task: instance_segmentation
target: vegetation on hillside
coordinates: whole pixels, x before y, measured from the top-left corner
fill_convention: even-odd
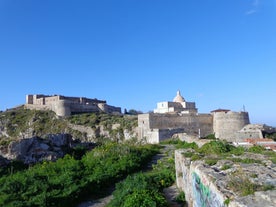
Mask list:
[[[90,127],[96,130],[100,126],[102,126],[104,130],[108,131],[111,137],[115,140],[123,140],[124,138],[124,130],[127,130],[131,132],[134,128],[138,126],[138,121],[137,116],[133,115],[123,115],[125,116],[119,115],[113,115],[102,113],[88,113],[86,114],[80,114],[74,115],[69,117],[68,120],[71,124],[81,125],[85,126]]]
[[[83,125],[91,127],[96,127],[97,125],[101,125],[105,127],[107,129],[111,129],[113,124],[120,124],[122,128],[130,130],[138,125],[137,118],[137,116],[127,116],[113,115],[102,113],[85,113],[87,114],[83,114],[73,115],[68,118],[68,119],[71,123],[79,125]]]
[[[0,120],[0,124],[4,128],[6,128],[7,134],[11,137],[17,137],[26,132],[32,130],[32,136],[42,136],[45,134],[58,133],[65,132],[67,128],[67,124],[66,124],[65,120],[57,118],[54,112],[50,111],[28,110],[30,109],[19,108],[19,109],[8,111],[1,113]]]
[[[5,129],[10,139],[9,140],[5,139],[7,137],[0,137],[0,142],[4,142],[1,144],[8,144],[11,139],[15,139],[18,137],[24,137],[24,134],[30,134],[30,136],[37,136],[42,137],[46,134],[65,133],[70,133],[73,137],[82,139],[81,138],[86,136],[81,132],[70,128],[70,124],[82,125],[90,127],[96,130],[101,126],[107,131],[108,131],[111,137],[118,137],[123,140],[124,136],[123,132],[126,129],[130,131],[138,125],[137,120],[137,116],[133,116],[127,115],[123,116],[119,115],[113,115],[102,113],[89,113],[83,114],[73,115],[67,118],[61,118],[56,116],[54,112],[50,111],[44,111],[24,109],[23,107],[20,108],[4,112],[0,114],[0,128]]]
[[[158,147],[153,145],[136,146],[124,144],[108,143],[98,147],[84,155],[79,161],[68,155],[54,162],[45,162],[21,171],[4,175],[0,179],[0,206],[14,206],[18,207],[23,206],[48,206],[75,206],[77,202],[89,195],[99,195],[100,192],[111,184],[133,172],[138,170],[158,151]]]

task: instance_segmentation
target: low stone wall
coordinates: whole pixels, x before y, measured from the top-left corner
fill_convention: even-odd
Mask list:
[[[250,164],[233,163],[231,160],[221,160],[216,164],[212,166],[207,165],[203,160],[192,161],[191,158],[185,157],[184,153],[190,149],[181,150],[175,150],[175,157],[176,179],[178,188],[184,192],[189,207],[265,207],[269,207],[276,206],[276,190],[263,191],[259,191],[247,196],[242,196],[237,192],[233,192],[228,185],[233,177],[233,173],[241,171],[243,176],[247,179],[248,178],[252,183],[260,185],[268,185],[276,187],[276,165],[261,155],[249,154],[245,156],[257,156],[253,159],[263,160],[261,164],[254,163]],[[231,167],[228,169],[222,169],[226,165]]]
[[[199,207],[224,207],[224,201],[228,198],[220,192],[213,182],[213,178],[209,175],[204,173],[203,169],[202,161],[197,161],[193,162],[188,158],[187,160],[182,154],[183,150],[177,150],[175,153],[176,173],[176,177],[177,185],[185,194],[186,199],[188,203],[188,206]]]

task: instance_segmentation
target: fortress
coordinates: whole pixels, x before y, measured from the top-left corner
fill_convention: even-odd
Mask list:
[[[82,113],[99,112],[103,112],[113,114],[120,114],[121,112],[121,108],[119,107],[111,106],[106,103],[107,102],[103,100],[84,98],[86,97],[68,97],[59,95],[55,95],[51,96],[38,94],[36,95],[26,95],[26,101],[25,108],[29,109],[46,110],[51,110],[55,112],[58,116],[68,116],[72,114]]]
[[[216,138],[225,139],[228,141],[235,142],[251,137],[253,132],[251,133],[243,127],[250,124],[248,112],[243,111],[241,112],[235,112],[224,109],[218,109],[206,114],[199,113],[194,102],[186,102],[184,98],[181,95],[179,90],[172,102],[169,101],[157,103],[157,107],[153,113],[144,114],[138,115],[138,135],[139,139],[146,139],[147,142],[152,143],[158,143],[164,139],[171,138],[174,134],[183,133],[201,138],[213,133]],[[262,138],[260,134],[258,138]]]

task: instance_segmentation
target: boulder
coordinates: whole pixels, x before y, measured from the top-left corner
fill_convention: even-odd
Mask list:
[[[0,151],[0,155],[9,160],[17,159],[22,161],[27,164],[39,162],[45,160],[53,161],[64,156],[65,152],[62,150],[67,147],[70,148],[72,145],[72,139],[71,135],[67,134],[51,134],[46,136],[46,140],[39,137],[35,137],[17,140],[12,142],[6,147],[1,147]]]

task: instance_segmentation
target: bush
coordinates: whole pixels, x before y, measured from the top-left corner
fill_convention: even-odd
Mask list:
[[[254,146],[253,146],[248,149],[248,152],[257,153],[261,154],[262,153],[267,150],[263,147],[258,145]]]
[[[235,147],[226,142],[222,141],[212,141],[210,142],[205,144],[198,150],[200,153],[209,154],[215,154],[219,155],[225,153],[231,152]]]
[[[160,174],[157,180],[157,174],[145,174],[139,173],[132,176],[128,176],[126,180],[116,185],[116,189],[113,194],[114,198],[108,205],[108,207],[115,207],[119,206],[130,207],[141,207],[139,206],[149,207],[154,206],[159,207],[167,206],[166,200],[160,191],[160,185],[162,185],[162,179],[159,178],[166,178]]]
[[[182,191],[181,191],[178,196],[177,196],[175,200],[180,204],[182,204],[182,206],[186,206],[186,202],[185,193]]]
[[[215,165],[217,163],[218,159],[214,158],[207,158],[206,160],[205,158],[205,163],[209,165],[210,166]]]
[[[157,152],[156,146],[139,146],[119,145],[112,143],[95,148],[93,151],[92,151],[83,156],[81,160],[77,160],[68,155],[54,162],[44,162],[28,169],[11,174],[6,174],[0,178],[0,206],[39,206],[43,207],[60,206],[73,206],[88,193],[99,194],[101,188],[109,185],[131,172],[140,169],[143,163],[150,159],[151,156]]]
[[[172,185],[175,181],[175,167],[173,153],[170,157],[164,158],[158,161],[156,165],[153,165],[153,170],[145,173],[139,173],[129,176],[125,180],[121,182],[116,185],[116,189],[113,194],[113,199],[108,205],[108,207],[127,206],[125,207],[140,206],[149,207],[154,206],[159,207],[168,206],[167,202],[163,194],[163,189]]]
[[[206,136],[200,139],[207,139],[216,140],[216,138],[214,134],[210,134]]]

